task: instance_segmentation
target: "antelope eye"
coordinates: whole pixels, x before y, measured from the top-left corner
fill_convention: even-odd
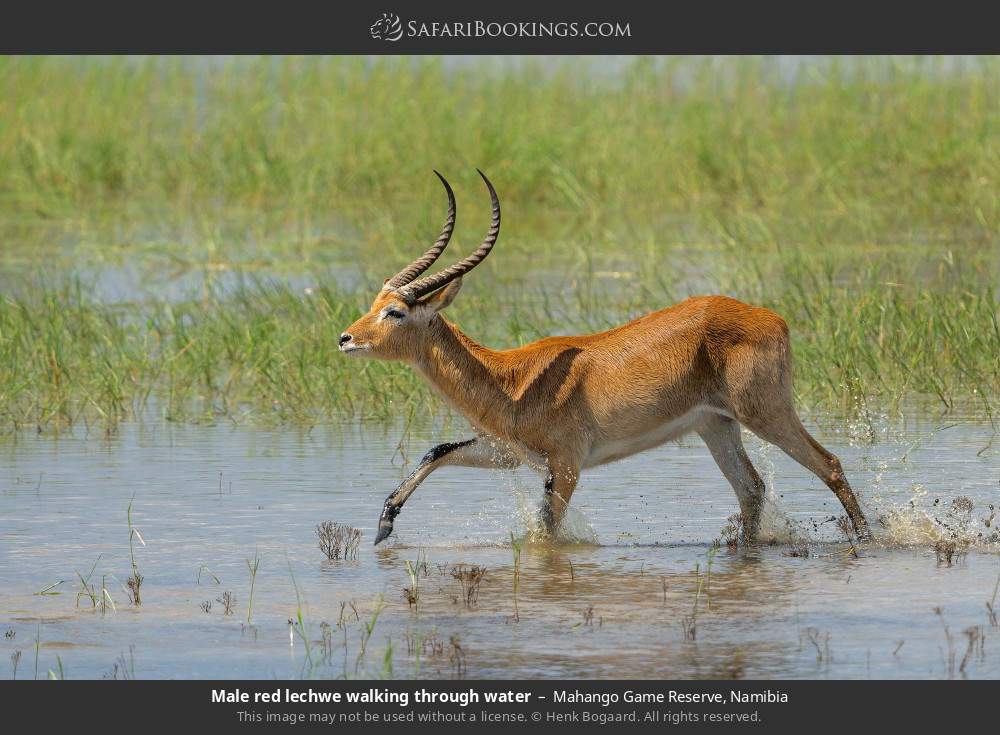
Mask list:
[[[405,313],[401,311],[394,309],[390,309],[385,312],[385,314],[387,317],[395,319],[402,319],[405,317]]]

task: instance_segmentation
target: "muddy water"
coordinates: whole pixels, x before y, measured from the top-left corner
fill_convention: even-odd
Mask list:
[[[302,433],[218,426],[127,426],[112,440],[84,436],[10,439],[0,451],[0,620],[3,676],[13,675],[12,655],[21,650],[17,678],[35,677],[46,677],[61,667],[67,678],[431,676],[508,677],[1000,677],[1000,630],[991,626],[987,608],[1000,573],[995,519],[987,527],[991,505],[1000,505],[1000,461],[990,426],[960,418],[891,421],[879,416],[849,425],[831,419],[808,422],[822,441],[839,454],[878,532],[879,542],[854,554],[830,518],[840,512],[831,492],[791,461],[747,436],[752,456],[771,487],[765,529],[778,543],[747,549],[712,548],[737,502],[703,446],[694,438],[585,474],[564,531],[576,544],[523,546],[516,598],[510,535],[521,538],[537,510],[542,483],[529,472],[499,473],[448,468],[431,477],[409,501],[388,544],[372,549],[373,528],[383,499],[407,470],[398,446],[402,430],[358,427]],[[314,527],[326,518],[356,526],[365,534],[355,559],[328,561],[317,548]],[[406,445],[410,462],[434,442],[465,436],[459,428],[415,430]],[[135,563],[143,577],[140,606],[132,605],[123,584],[131,573],[127,509],[131,499]],[[486,567],[476,598],[453,572],[462,564]],[[419,601],[411,607],[401,590],[412,585],[405,562],[416,568]],[[958,541],[951,563],[932,546],[941,539]],[[260,558],[248,624],[251,581],[247,559]],[[83,590],[77,573],[88,579],[97,604]],[[236,599],[228,616],[222,598],[227,591]]]

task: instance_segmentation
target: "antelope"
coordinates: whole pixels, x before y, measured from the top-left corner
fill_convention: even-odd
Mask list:
[[[496,350],[480,345],[441,314],[459,294],[463,277],[489,256],[500,234],[500,201],[490,180],[479,170],[491,197],[492,221],[485,239],[471,255],[432,275],[422,275],[442,254],[454,230],[457,204],[450,184],[435,170],[448,196],[448,215],[439,237],[422,256],[386,281],[368,311],[339,336],[339,350],[346,355],[404,361],[427,380],[446,401],[473,425],[474,437],[435,445],[384,502],[374,544],[387,539],[405,502],[430,474],[443,467],[513,468],[526,464],[544,476],[544,498],[541,515],[546,533],[555,534],[583,470],[625,458],[696,431],[737,495],[745,540],[752,544],[758,535],[765,486],[747,454],[741,438],[741,425],[779,448],[818,477],[831,489],[843,506],[859,540],[871,539],[869,527],[837,457],[820,445],[805,429],[793,406],[789,329],[779,314],[723,296],[697,296],[602,333],[579,336],[553,336],[516,348]]]

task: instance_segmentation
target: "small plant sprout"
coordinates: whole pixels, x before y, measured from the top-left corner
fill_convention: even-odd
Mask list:
[[[221,584],[221,580],[204,564],[199,567],[197,577],[197,582],[200,586],[202,580],[203,572],[212,578],[213,581],[217,584]]]
[[[41,623],[38,623],[34,645],[34,679],[38,680],[38,667],[41,644],[41,637],[40,633],[41,629]]]
[[[694,641],[696,638],[697,630],[696,617],[693,615],[682,617],[681,622],[683,635],[685,640]]]
[[[322,651],[322,661],[325,665],[329,665],[332,661],[333,645],[333,627],[325,621],[321,621],[320,624]]]
[[[228,616],[233,614],[233,609],[236,604],[236,599],[231,591],[225,591],[216,601],[223,605],[223,615]]]
[[[386,605],[383,597],[380,593],[376,598],[371,616],[367,621],[361,621],[362,628],[360,642],[360,649],[355,662],[355,674],[359,670],[361,662],[364,658],[366,654],[368,645],[373,634],[380,615]]]
[[[712,567],[714,562],[714,558],[718,552],[718,547],[712,547],[706,552],[707,561],[706,565],[705,592],[707,609],[711,611],[711,597],[710,588]]]
[[[101,609],[102,614],[106,614],[109,603],[113,612],[116,613],[117,611],[115,603],[106,585],[106,577],[102,577],[102,582],[100,602],[99,604]]]
[[[487,570],[485,567],[481,567],[477,565],[460,565],[455,566],[452,570],[452,577],[459,581],[462,588],[462,595],[465,606],[468,608],[474,607],[478,602],[480,587]]]
[[[816,627],[809,627],[803,630],[803,636],[812,645],[816,652],[816,660],[817,664],[823,664],[825,661],[828,666],[832,659],[829,642],[831,637],[829,632],[821,633]]]
[[[414,607],[418,606],[420,593],[419,586],[420,569],[427,569],[426,561],[421,561],[419,552],[417,562],[406,560],[405,565],[410,581],[410,586],[403,589],[403,594],[410,607]]]
[[[405,599],[410,607],[414,607],[418,601],[418,591],[411,587],[404,587],[402,591],[404,599]]]
[[[87,576],[85,577],[78,571],[74,571],[80,583],[81,590],[77,593],[76,600],[76,606],[79,607],[81,598],[86,598],[91,601],[92,607],[96,608],[97,604],[97,598],[92,586],[90,580],[102,556],[99,555]]]
[[[513,591],[514,613],[513,618],[515,622],[519,622],[518,594],[519,590],[521,563],[521,558],[523,546],[523,541],[516,539],[512,531],[510,535],[513,558]],[[572,580],[572,564],[570,561],[571,578]]]
[[[685,640],[695,641],[697,633],[697,617],[700,598],[703,587],[703,579],[700,573],[700,565],[696,562],[695,569],[695,574],[696,584],[694,600],[691,615],[682,617],[681,624]]]
[[[450,635],[450,649],[449,660],[453,666],[453,676],[457,679],[464,678],[467,670],[466,661],[466,653],[461,644],[458,635]]]
[[[54,595],[58,595],[62,593],[53,590],[64,583],[64,580],[60,580],[46,587],[39,591],[33,594],[37,596]]]
[[[141,599],[140,590],[143,579],[142,574],[134,574],[128,578],[127,583],[129,598],[133,605],[138,606],[141,604]]]
[[[132,508],[134,500],[134,495],[128,504],[127,513],[127,517],[129,532],[129,545],[132,573],[127,581],[127,585],[129,597],[133,605],[137,606],[141,606],[141,588],[144,577],[139,573],[135,557],[134,546],[134,540],[138,540],[143,546],[146,546],[139,529],[135,528],[132,521]]]
[[[247,557],[246,562],[250,576],[250,584],[246,624],[248,627],[251,623],[252,615],[253,600],[255,581],[260,562],[259,554],[256,551],[253,560]]]
[[[301,593],[289,559],[287,560],[289,573],[296,596],[296,610],[295,617],[288,619],[290,646],[294,646],[294,635],[298,634],[303,644],[305,653],[303,661],[302,675],[307,678],[311,676],[315,665],[312,654],[312,648],[306,626]]]
[[[944,662],[946,674],[949,679],[953,679],[955,674],[956,653],[954,646],[954,641],[949,628],[944,618],[944,610],[942,606],[937,606],[932,609],[934,614],[938,617],[941,623],[945,636],[947,648],[947,654]]]
[[[387,641],[386,647],[383,656],[382,666],[380,674],[381,678],[386,679],[393,679],[393,650],[391,636]]]
[[[967,675],[967,666],[976,652],[980,661],[984,660],[985,654],[984,646],[985,642],[985,634],[982,626],[972,626],[962,631],[967,639],[967,647],[959,667],[959,671],[965,679]]]
[[[997,628],[1000,623],[998,620],[998,613],[996,609],[996,602],[998,591],[1000,591],[1000,575],[998,575],[997,581],[994,587],[993,595],[991,600],[986,601],[988,620],[992,628]]]
[[[136,679],[135,672],[134,646],[130,644],[127,658],[124,652],[120,653],[116,659],[110,672],[104,676],[108,678],[116,680],[132,680]]]
[[[326,521],[316,526],[319,548],[329,560],[348,559],[356,558],[362,535],[360,530],[345,524],[338,524],[331,521]]]

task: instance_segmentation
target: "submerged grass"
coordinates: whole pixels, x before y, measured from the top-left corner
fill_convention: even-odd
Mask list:
[[[776,59],[635,59],[606,74],[595,60],[497,62],[401,58],[78,59],[0,57],[0,235],[6,243],[0,264],[0,428],[54,430],[80,423],[110,432],[123,420],[152,413],[170,420],[312,423],[345,417],[410,419],[441,407],[424,384],[401,365],[348,360],[336,352],[336,337],[368,304],[375,289],[438,231],[443,207],[430,168],[444,169],[457,187],[460,209],[455,251],[482,237],[487,211],[473,167],[486,169],[504,198],[504,230],[497,252],[471,276],[450,314],[470,335],[493,347],[514,346],[551,334],[602,330],[696,293],[721,292],[774,308],[792,327],[798,399],[807,406],[851,410],[868,401],[892,405],[915,398],[992,417],[1000,375],[997,234],[1000,222],[1000,62],[996,59],[817,59],[795,67]],[[123,265],[140,273],[149,293],[110,300],[92,280]],[[179,274],[187,288],[178,296],[166,277]]]

